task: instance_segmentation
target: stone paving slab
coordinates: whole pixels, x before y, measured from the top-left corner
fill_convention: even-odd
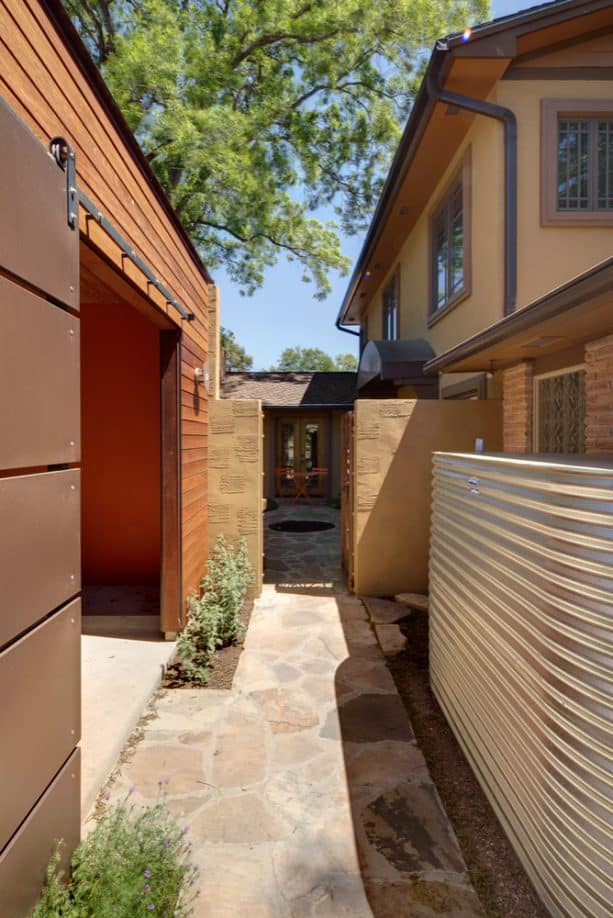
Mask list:
[[[309,583],[307,567],[292,563],[300,583],[268,584],[256,602],[231,691],[173,690],[156,700],[157,717],[145,726],[144,738],[122,770],[111,793],[119,797],[135,784],[134,801],[150,802],[163,784],[171,811],[189,826],[194,861],[201,869],[201,894],[195,913],[196,918],[348,916],[355,918],[480,914],[456,842],[414,738],[413,731],[361,602],[330,583]],[[341,581],[337,557],[333,583]]]
[[[363,597],[364,604],[367,609],[371,622],[379,624],[395,624],[411,616],[411,609],[401,603],[376,597]]]

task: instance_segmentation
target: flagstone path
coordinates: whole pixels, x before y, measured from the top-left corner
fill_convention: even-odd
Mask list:
[[[134,801],[150,802],[159,795],[159,781],[167,780],[168,806],[189,829],[194,861],[201,867],[201,892],[195,912],[197,918],[278,918],[310,916],[350,916],[354,918],[482,914],[477,899],[468,882],[463,861],[361,601],[345,593],[339,568],[337,524],[336,540],[325,533],[267,538],[268,580],[261,598],[256,601],[245,645],[231,691],[172,690],[155,701],[156,718],[146,724],[144,736],[113,787],[112,796],[121,796],[134,784]],[[339,520],[335,510],[285,507],[265,516],[265,524],[285,515]]]

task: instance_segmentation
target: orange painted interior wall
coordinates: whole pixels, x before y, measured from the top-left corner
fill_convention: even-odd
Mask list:
[[[119,304],[105,305],[83,304],[81,311],[82,479],[82,575],[84,584],[150,584],[159,582],[161,545],[160,508],[161,482],[160,453],[160,357],[159,330],[131,307]]]

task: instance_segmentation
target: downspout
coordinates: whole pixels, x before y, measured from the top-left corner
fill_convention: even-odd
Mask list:
[[[440,85],[439,80],[429,71],[426,84],[428,93],[434,100],[501,121],[504,127],[505,173],[505,238],[504,242],[505,260],[504,316],[509,315],[515,311],[517,290],[517,122],[513,112],[505,107],[446,90]],[[439,43],[436,50],[447,51],[446,43]]]

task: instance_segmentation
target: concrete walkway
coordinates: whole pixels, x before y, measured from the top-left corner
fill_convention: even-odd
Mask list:
[[[266,585],[253,613],[245,646],[231,691],[178,690],[165,693],[155,704],[157,718],[146,725],[144,738],[113,788],[113,796],[125,794],[129,785],[136,785],[135,800],[150,801],[158,796],[159,782],[168,779],[168,806],[189,828],[194,860],[201,868],[201,890],[195,915],[240,918],[300,916],[419,916],[480,914],[478,902],[468,884],[462,859],[362,604],[342,588],[334,540],[318,542],[318,533],[284,545],[277,537],[267,543],[267,556],[275,583]],[[334,511],[318,508],[309,514],[320,519],[322,513],[337,520]],[[315,566],[310,548],[324,546]],[[295,508],[282,508],[275,516],[295,515]],[[320,575],[334,575],[330,581],[311,576],[314,566]],[[283,578],[274,561],[288,564]]]

